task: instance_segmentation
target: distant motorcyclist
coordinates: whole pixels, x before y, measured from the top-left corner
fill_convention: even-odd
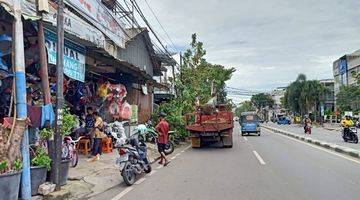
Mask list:
[[[351,128],[354,124],[353,120],[352,122],[351,116],[347,115],[346,115],[344,119],[341,122],[341,124],[344,129],[343,132],[344,130],[344,135],[348,135],[350,131],[350,126]]]
[[[307,116],[305,116],[304,123],[304,132],[306,133],[310,132],[308,133],[311,133],[311,126],[312,122],[310,118]]]

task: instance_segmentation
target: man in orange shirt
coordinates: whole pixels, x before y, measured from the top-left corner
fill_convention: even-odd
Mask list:
[[[165,114],[161,112],[159,116],[160,118],[158,125],[157,123],[156,130],[158,134],[157,144],[158,146],[158,150],[160,154],[160,159],[159,164],[164,164],[162,165],[166,166],[171,162],[167,160],[165,153],[165,148],[169,138],[168,134],[169,130],[169,125],[165,118]]]

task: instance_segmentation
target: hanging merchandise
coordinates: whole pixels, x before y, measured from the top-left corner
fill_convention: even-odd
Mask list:
[[[138,106],[136,105],[131,105],[131,114],[130,123],[137,123],[138,121]]]
[[[127,102],[125,101],[122,105],[121,109],[121,113],[120,115],[122,119],[125,119],[130,120],[131,116],[131,105]]]
[[[115,101],[114,101],[110,103],[109,106],[109,112],[113,115],[115,115],[121,112],[120,111],[121,106],[119,106],[119,104]]]
[[[107,97],[108,93],[108,88],[110,84],[109,82],[104,82],[106,83],[101,84],[98,89],[98,96],[103,98]]]
[[[127,93],[126,88],[124,85],[120,84],[109,84],[107,98],[107,100],[112,100],[114,97],[117,101],[121,101],[126,97]]]

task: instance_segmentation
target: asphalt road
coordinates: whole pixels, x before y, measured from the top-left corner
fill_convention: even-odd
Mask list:
[[[308,137],[322,141],[342,146],[354,149],[356,150],[360,150],[360,144],[349,143],[344,141],[341,136],[341,131],[331,130],[327,130],[321,127],[316,127],[315,125],[312,129],[312,134],[310,135],[305,135]],[[282,129],[290,132],[300,134],[304,134],[304,131],[302,126],[297,124],[287,125],[280,125],[273,123],[264,124],[264,125],[271,126],[273,127]]]
[[[238,125],[235,130],[234,145],[232,149],[215,148],[211,147],[199,149],[190,148],[179,155],[171,155],[176,157],[168,167],[158,169],[151,175],[145,176],[135,185],[131,187],[123,187],[115,188],[97,199],[145,200],[260,200],[264,199],[269,200],[314,200],[324,199],[329,200],[355,200],[360,199],[360,161],[304,143],[264,130],[260,137],[254,136],[241,137]]]

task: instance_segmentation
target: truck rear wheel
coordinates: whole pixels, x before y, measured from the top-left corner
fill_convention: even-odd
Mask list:
[[[224,148],[232,148],[233,146],[233,139],[231,134],[230,136],[228,136],[222,137],[223,145]]]
[[[200,148],[201,146],[201,138],[199,137],[191,137],[191,140],[192,148]]]

